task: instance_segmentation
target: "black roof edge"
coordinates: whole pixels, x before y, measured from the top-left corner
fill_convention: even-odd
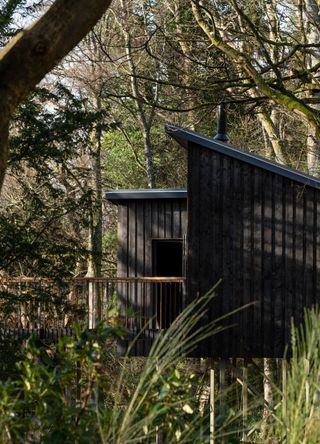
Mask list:
[[[320,189],[320,180],[313,176],[303,173],[302,172],[277,163],[258,155],[246,152],[225,143],[216,141],[210,137],[202,135],[193,131],[180,128],[173,125],[167,124],[165,127],[165,131],[181,145],[185,148],[188,148],[188,143],[190,142],[212,150],[260,168],[282,176],[292,180],[315,188]]]
[[[114,190],[106,192],[105,196],[108,201],[115,202],[126,200],[135,200],[158,199],[187,199],[187,189],[130,189],[128,190]]]

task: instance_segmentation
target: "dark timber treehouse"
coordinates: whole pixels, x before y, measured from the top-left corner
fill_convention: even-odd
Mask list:
[[[202,343],[196,352],[199,357],[282,357],[290,338],[291,319],[297,324],[302,321],[304,309],[320,302],[320,180],[193,132],[167,126],[166,131],[188,151],[188,190],[115,191],[106,194],[108,199],[118,204],[119,212],[118,234],[119,238],[118,275],[127,279],[118,291],[123,305],[139,313],[140,326],[151,318],[147,336],[140,348],[135,350],[135,354],[147,354],[153,334],[159,329],[167,327],[184,306],[194,298],[207,292],[218,280],[222,280],[204,323],[245,305],[249,306],[225,319],[224,324],[231,327]]]

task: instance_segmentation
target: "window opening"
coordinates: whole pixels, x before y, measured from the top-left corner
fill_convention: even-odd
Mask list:
[[[153,248],[153,276],[158,277],[183,277],[183,243],[182,239],[158,239],[153,241],[152,250]],[[175,282],[169,282],[167,283],[156,283],[154,287],[154,300],[156,304],[156,315],[157,327],[161,329],[168,328],[181,311],[182,309],[182,284]]]

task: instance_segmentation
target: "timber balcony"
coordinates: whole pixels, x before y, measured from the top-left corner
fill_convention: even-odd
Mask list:
[[[20,335],[24,337],[29,334],[31,330],[40,330],[44,336],[68,334],[74,322],[93,329],[100,320],[107,324],[123,326],[128,330],[131,336],[139,334],[139,343],[142,348],[137,354],[145,354],[156,332],[167,328],[179,314],[185,306],[185,279],[172,277],[132,277],[102,278],[77,278],[73,280],[57,283],[47,279],[19,278],[0,278],[0,329],[2,336],[11,333],[18,339]]]

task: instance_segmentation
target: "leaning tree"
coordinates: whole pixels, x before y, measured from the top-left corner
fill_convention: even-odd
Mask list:
[[[8,156],[8,136],[10,120],[18,105],[52,68],[86,35],[107,9],[112,0],[55,0],[51,6],[34,24],[20,32],[8,42],[0,52],[0,138],[0,189],[1,189],[5,173]]]

